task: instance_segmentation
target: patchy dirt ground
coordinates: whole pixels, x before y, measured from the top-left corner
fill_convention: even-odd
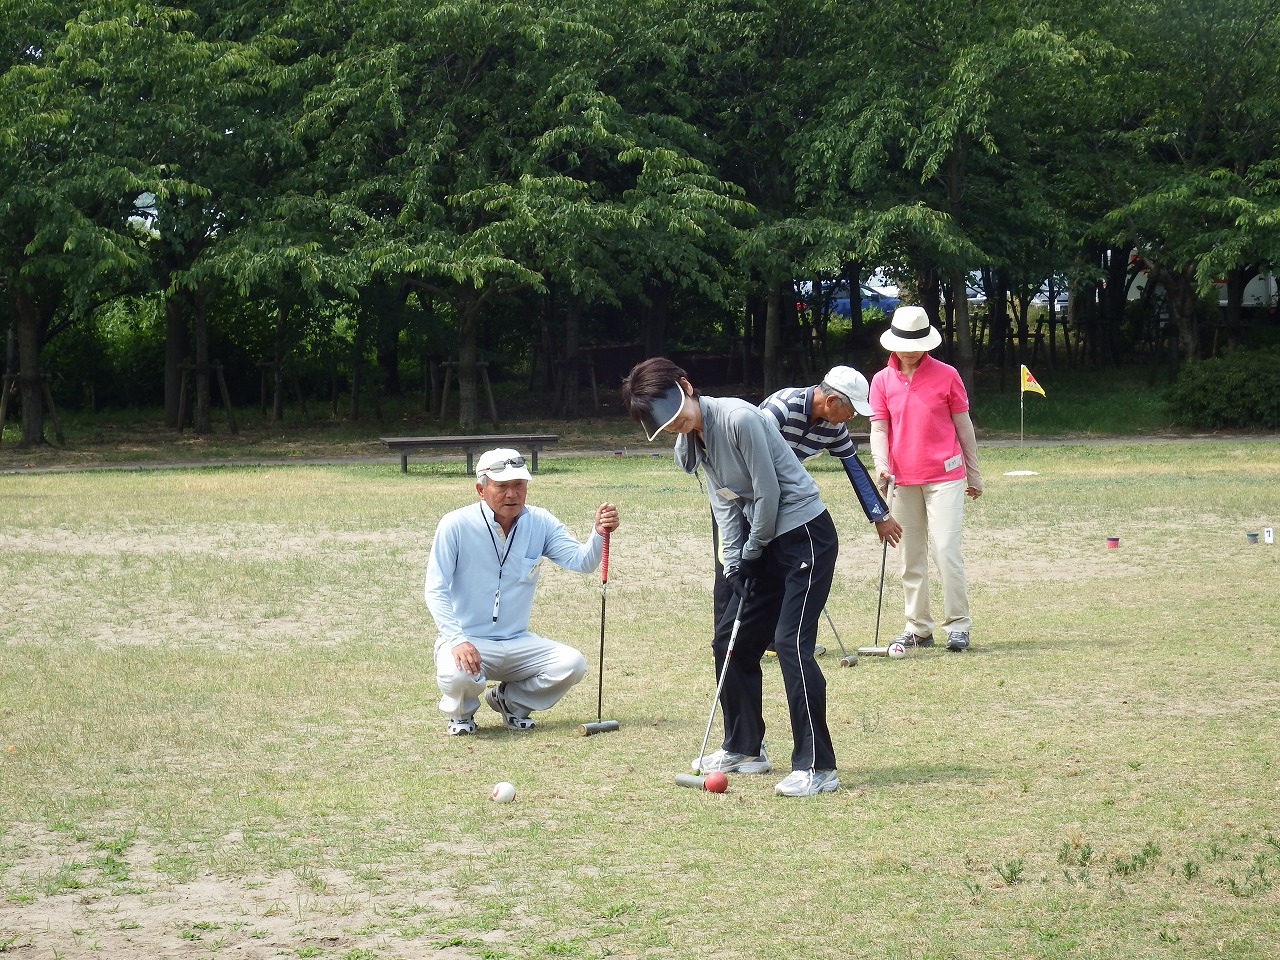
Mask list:
[[[23,848],[19,860],[0,852],[0,888],[18,900],[0,897],[0,955],[17,958],[180,960],[209,957],[261,960],[283,956],[381,960],[426,958],[452,960],[476,956],[474,950],[439,946],[439,937],[416,943],[417,936],[440,919],[464,909],[447,888],[419,888],[426,878],[383,874],[375,888],[335,870],[302,869],[269,878],[222,879],[206,874],[179,881],[155,868],[156,852],[139,839],[117,854],[106,854],[92,845],[43,830],[20,828],[9,833],[5,846]],[[240,841],[233,834],[223,839],[232,848]]]

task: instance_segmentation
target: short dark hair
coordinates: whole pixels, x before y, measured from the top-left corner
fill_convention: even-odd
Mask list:
[[[628,376],[622,382],[620,395],[623,408],[633,421],[640,422],[644,416],[650,414],[653,402],[663,397],[671,387],[677,386],[680,379],[688,379],[688,374],[671,360],[661,357],[655,357],[643,361],[635,365]],[[693,396],[698,396],[695,388]]]

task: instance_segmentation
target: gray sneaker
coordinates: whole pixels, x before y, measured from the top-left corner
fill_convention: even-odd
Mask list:
[[[915,647],[925,648],[934,646],[934,640],[932,634],[922,637],[917,635],[908,629],[894,639],[894,642],[901,642],[903,646],[908,648]]]
[[[836,770],[795,770],[775,786],[775,793],[780,795],[798,797],[811,796],[819,793],[834,791],[840,788]]]
[[[522,731],[531,729],[536,725],[536,721],[526,715],[520,716],[505,695],[505,683],[487,688],[483,697],[488,705],[502,716],[505,726],[509,729]]]
[[[948,640],[946,646],[946,650],[954,652],[962,652],[968,649],[970,645],[969,631],[953,631],[948,633]]]
[[[722,748],[692,761],[691,766],[694,771],[704,773],[719,771],[727,773],[734,772],[749,774],[768,773],[772,767],[762,743],[759,755],[753,756],[727,751]]]

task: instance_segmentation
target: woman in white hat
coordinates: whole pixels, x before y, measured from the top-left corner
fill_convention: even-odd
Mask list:
[[[930,609],[928,564],[931,544],[943,592],[943,620],[947,650],[959,652],[969,649],[971,621],[961,544],[964,497],[979,498],[983,489],[967,393],[957,369],[929,355],[942,341],[923,307],[909,306],[895,310],[890,329],[881,336],[881,345],[891,353],[886,367],[875,375],[870,387],[872,453],[881,484],[895,484],[893,511],[903,529],[899,548],[906,620],[904,633],[897,639],[907,646],[932,646],[935,622]]]

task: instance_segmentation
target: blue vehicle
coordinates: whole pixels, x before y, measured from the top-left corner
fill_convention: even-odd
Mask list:
[[[879,309],[889,316],[901,304],[900,298],[864,283],[859,285],[861,311],[865,312],[872,308]],[[849,287],[847,283],[838,282],[823,286],[822,292],[828,299],[830,313],[848,317],[852,314],[850,303]]]

